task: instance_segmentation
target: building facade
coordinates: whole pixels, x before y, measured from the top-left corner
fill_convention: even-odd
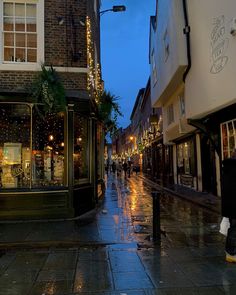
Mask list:
[[[234,71],[236,59],[233,54],[235,50],[235,25],[233,12],[236,6],[235,1],[200,1],[158,0],[157,5],[156,17],[153,19],[150,33],[151,45],[151,94],[153,107],[162,107],[163,113],[163,132],[165,145],[172,145],[173,151],[172,163],[174,174],[174,183],[190,187],[196,190],[209,192],[219,195],[221,194],[221,161],[233,153],[235,146],[235,107],[236,99],[235,94]]]
[[[98,93],[101,89],[100,56],[100,23],[99,12],[100,0],[89,1],[85,0],[80,1],[70,0],[65,1],[23,0],[12,1],[6,0],[0,0],[0,7],[0,114],[0,209],[0,219],[29,218],[57,218],[74,217],[94,207],[101,192],[101,185],[99,180],[103,178],[103,159],[104,139],[102,126],[96,119],[96,105],[98,98]],[[65,105],[63,109],[51,108],[54,103],[50,85],[62,85],[65,96]],[[35,99],[34,94],[35,80],[41,85],[40,91],[47,94],[47,100],[39,101]],[[45,111],[45,106],[49,107],[49,111]]]

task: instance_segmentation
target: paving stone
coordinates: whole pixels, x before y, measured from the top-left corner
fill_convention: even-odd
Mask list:
[[[113,272],[127,272],[140,271],[144,271],[144,268],[136,252],[131,251],[127,250],[125,252],[124,250],[118,251],[120,250],[116,250],[114,251],[110,251],[109,254],[110,261],[111,265],[111,268]]]
[[[78,252],[76,251],[71,251],[65,250],[64,252],[60,252],[50,253],[47,258],[47,259],[43,268],[43,270],[49,270],[51,269],[56,270],[60,270],[63,266],[63,269],[71,269],[75,268],[77,260]]]
[[[74,269],[70,270],[66,269],[65,271],[63,268],[63,263],[61,266],[61,270],[55,269],[57,270],[46,270],[40,271],[37,278],[37,282],[41,282],[54,281],[56,282],[61,281],[72,281],[74,277],[75,270]]]
[[[136,271],[131,272],[119,272],[113,273],[115,288],[116,290],[135,289],[139,289],[152,288],[153,286],[152,282],[145,272],[141,271]]]
[[[222,295],[223,293],[216,287],[204,287],[198,288],[194,287],[196,288],[169,288],[154,290],[146,290],[145,293],[147,295]]]
[[[5,272],[5,271],[7,268],[12,262],[15,258],[15,254],[11,254],[7,253],[5,254],[3,254],[0,258],[0,275]]]
[[[27,295],[53,295],[51,294],[56,295],[68,294],[72,292],[73,282],[74,281],[67,281],[69,280],[61,281],[57,281],[51,280],[53,281],[40,282],[36,282],[31,289],[29,294]]]
[[[78,262],[77,266],[74,283],[74,292],[95,291],[108,291],[113,290],[113,287],[112,278],[108,261],[104,262],[105,261],[96,260],[98,261],[88,261]]]
[[[17,269],[24,270],[37,270],[42,268],[47,258],[48,254],[46,253],[42,253],[28,252],[24,251],[24,252],[17,253],[17,254],[11,264],[10,267],[15,270]]]
[[[0,295],[22,295],[29,294],[29,292],[32,286],[32,284],[27,284],[20,282],[22,283],[10,283],[10,284],[6,282],[0,282]]]

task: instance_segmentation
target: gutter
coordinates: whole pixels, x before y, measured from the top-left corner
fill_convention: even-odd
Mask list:
[[[186,0],[182,0],[184,16],[185,26],[183,30],[183,32],[186,36],[187,55],[188,64],[186,69],[183,75],[183,81],[185,84],[186,77],[191,67],[191,56],[190,39],[190,28],[188,18],[187,5]]]

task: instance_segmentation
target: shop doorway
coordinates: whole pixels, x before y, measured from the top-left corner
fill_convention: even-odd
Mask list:
[[[216,195],[217,194],[216,181],[216,177],[215,156],[215,150],[210,141],[208,137],[203,135],[201,141],[201,148],[202,154],[201,152],[202,168],[202,180],[203,192],[212,193]]]

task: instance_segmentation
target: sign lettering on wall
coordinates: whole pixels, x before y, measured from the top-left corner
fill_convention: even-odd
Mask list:
[[[210,73],[215,74],[216,74],[223,70],[223,69],[226,65],[228,61],[228,57],[226,54],[229,43],[229,39],[226,36],[226,32],[225,19],[224,15],[218,17],[213,19],[213,28],[211,32],[210,40],[211,44],[211,64]]]

